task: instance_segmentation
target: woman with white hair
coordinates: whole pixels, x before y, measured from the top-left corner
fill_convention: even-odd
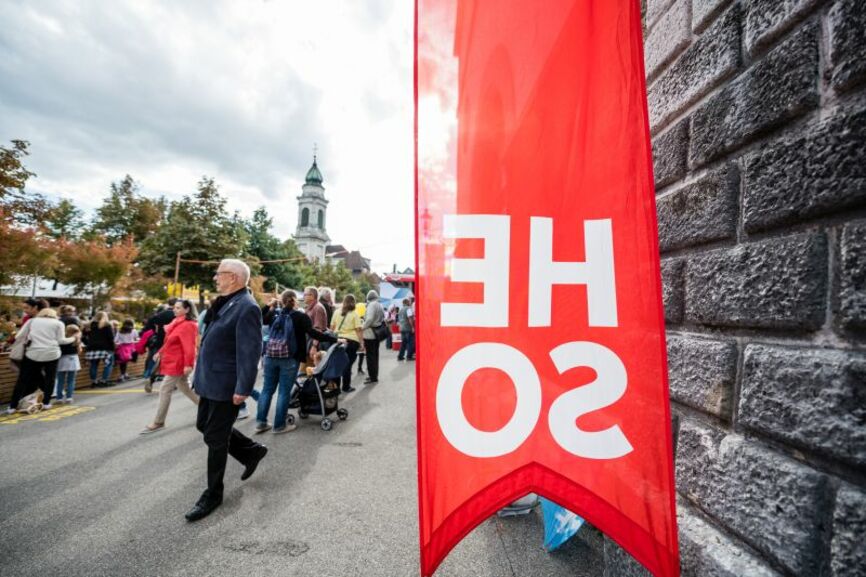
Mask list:
[[[367,301],[364,321],[362,326],[364,343],[366,354],[368,377],[363,384],[373,384],[378,382],[379,362],[379,346],[380,340],[375,333],[374,329],[385,326],[385,313],[384,309],[379,301],[379,294],[374,290],[370,290],[367,294],[366,299]]]
[[[325,309],[327,314],[327,326],[330,326],[333,316],[335,308],[334,303],[332,290],[327,287],[319,287],[318,291],[319,297],[319,301]]]

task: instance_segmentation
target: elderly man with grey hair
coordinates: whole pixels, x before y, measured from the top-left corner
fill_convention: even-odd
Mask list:
[[[335,308],[333,298],[332,290],[327,287],[319,287],[318,291],[319,295],[319,301],[325,309],[327,316],[327,326],[330,326]]]
[[[387,328],[385,324],[385,312],[383,307],[379,301],[379,294],[374,290],[370,290],[367,294],[366,298],[367,302],[364,322],[362,326],[363,331],[364,347],[366,351],[366,357],[368,368],[368,377],[363,384],[374,384],[378,382],[379,366],[379,348],[380,340],[374,329],[382,327]]]
[[[207,516],[223,502],[223,480],[229,454],[246,467],[240,480],[249,479],[267,452],[266,447],[249,439],[233,427],[240,406],[251,393],[256,380],[262,348],[261,340],[262,322],[261,310],[247,288],[251,272],[246,263],[233,259],[225,259],[220,263],[214,278],[219,297],[215,299],[205,316],[203,333],[194,375],[194,387],[200,398],[196,425],[208,447],[207,488],[196,504],[186,515],[187,520],[196,521]]]

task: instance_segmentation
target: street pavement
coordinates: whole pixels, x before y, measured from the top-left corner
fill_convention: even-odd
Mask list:
[[[196,407],[178,392],[174,396],[165,431],[148,436],[138,435],[156,411],[157,395],[141,392],[142,380],[91,394],[80,390],[75,405],[52,409],[38,419],[0,422],[0,575],[12,577],[241,576],[415,576],[419,574],[418,547],[414,363],[398,363],[391,352],[384,352],[379,384],[359,387],[342,404],[351,412],[346,422],[336,422],[332,431],[321,431],[317,416],[300,422],[298,430],[284,435],[256,435],[271,451],[250,480],[240,482],[241,464],[229,459],[224,505],[208,518],[191,525],[182,516],[197,500],[205,484],[206,449],[194,425]],[[543,531],[538,513],[518,518],[489,518],[454,549],[437,571],[437,577],[602,576],[599,534],[589,527],[552,555],[542,550]],[[238,424],[241,430],[252,437],[254,417]]]

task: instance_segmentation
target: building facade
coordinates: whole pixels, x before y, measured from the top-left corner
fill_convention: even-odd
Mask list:
[[[689,577],[866,577],[866,352],[866,28],[866,3],[860,0],[647,0],[645,50],[650,125],[652,134],[669,362],[682,575]],[[609,539],[605,551],[607,577],[649,575]]]
[[[313,163],[306,175],[301,195],[297,197],[298,203],[298,217],[296,231],[293,237],[298,248],[309,261],[325,262],[326,248],[331,240],[326,231],[328,201],[325,197],[323,183],[323,176],[317,165],[316,155],[314,155]]]

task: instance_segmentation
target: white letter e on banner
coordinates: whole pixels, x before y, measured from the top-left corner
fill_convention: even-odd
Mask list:
[[[480,238],[484,240],[484,259],[451,259],[451,278],[453,282],[479,282],[483,284],[483,303],[440,303],[441,326],[486,327],[507,327],[509,322],[508,296],[509,292],[509,265],[510,217],[506,215],[443,215],[443,238]]]

